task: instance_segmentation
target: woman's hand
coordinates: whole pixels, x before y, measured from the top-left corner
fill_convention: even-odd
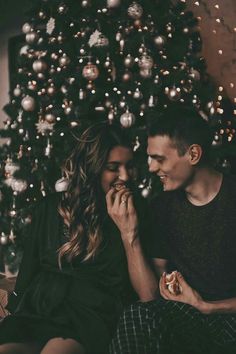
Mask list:
[[[137,236],[138,224],[137,214],[134,206],[132,193],[128,188],[124,187],[117,192],[115,188],[111,188],[108,192],[106,196],[106,200],[108,213],[121,232],[121,236],[123,241],[127,241],[131,244]]]
[[[177,301],[185,303],[190,305],[196,308],[200,311],[203,312],[202,310],[204,301],[198,292],[192,288],[190,286],[179,272],[176,273],[177,277],[177,282],[178,280],[179,284],[182,289],[181,293],[177,295],[171,294],[169,291],[165,281],[166,273],[163,273],[162,275],[159,283],[160,293],[163,298],[167,300]]]

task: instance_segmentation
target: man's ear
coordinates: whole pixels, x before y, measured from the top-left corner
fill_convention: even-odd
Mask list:
[[[192,144],[189,148],[189,154],[190,162],[192,165],[196,165],[200,160],[203,152],[201,146],[197,144]]]

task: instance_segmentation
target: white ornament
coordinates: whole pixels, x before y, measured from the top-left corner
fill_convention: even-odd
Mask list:
[[[107,7],[109,8],[113,8],[117,7],[121,4],[121,0],[107,0]]]
[[[32,66],[34,71],[37,73],[39,73],[43,72],[47,69],[47,65],[46,62],[40,59],[38,59],[34,61]]]
[[[25,38],[27,43],[31,44],[35,43],[38,39],[39,36],[38,35],[36,32],[32,31],[32,32],[27,33]]]
[[[21,89],[19,84],[17,84],[17,85],[13,91],[14,96],[19,97],[21,94]]]
[[[155,45],[159,48],[161,48],[165,45],[166,41],[166,38],[164,36],[160,35],[159,35],[155,37],[154,40]]]
[[[28,33],[31,31],[32,31],[32,27],[29,23],[25,23],[22,27],[22,29],[23,33],[27,34]]]
[[[3,232],[2,231],[0,238],[0,244],[2,245],[6,245],[8,242],[8,236]]]
[[[37,129],[37,132],[41,134],[44,134],[49,131],[53,131],[54,124],[53,123],[49,123],[46,121],[40,120],[39,122],[35,124]]]
[[[63,177],[63,178],[60,179],[56,181],[55,186],[56,193],[57,192],[62,192],[67,191],[68,186],[69,182],[68,179]]]
[[[129,112],[129,110],[126,111],[126,112],[121,115],[120,120],[121,125],[125,128],[129,128],[130,127],[134,124],[135,120],[135,117],[133,113]]]
[[[96,46],[94,47],[100,47],[107,46],[109,43],[108,39],[102,33],[97,30],[95,30],[95,32],[91,34],[88,43],[90,47]]]
[[[11,185],[12,190],[16,192],[21,193],[26,190],[27,186],[27,182],[25,180],[19,179],[14,179],[13,177]]]
[[[26,96],[22,99],[21,104],[22,108],[26,111],[34,111],[36,105],[35,100],[34,98],[28,95]]]
[[[55,28],[55,19],[51,17],[50,17],[49,21],[47,23],[46,28],[46,32],[50,35],[52,34]]]
[[[128,14],[131,18],[136,19],[137,19],[141,18],[143,13],[143,9],[141,5],[140,6],[137,2],[133,2],[129,7],[128,10]]]
[[[20,50],[19,52],[20,56],[25,55],[29,54],[28,53],[29,47],[29,45],[24,45]]]

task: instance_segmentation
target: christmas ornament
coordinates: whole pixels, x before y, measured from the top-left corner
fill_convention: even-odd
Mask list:
[[[27,34],[28,33],[32,31],[33,30],[32,26],[28,23],[24,23],[26,24],[23,24],[22,29],[23,33]]]
[[[91,63],[92,62],[88,62],[88,64],[83,68],[82,73],[83,77],[87,79],[88,80],[92,81],[96,79],[98,77],[99,73],[99,71],[96,65]]]
[[[20,56],[27,55],[28,54],[29,46],[30,45],[24,45],[20,50],[19,52]]]
[[[21,104],[22,108],[26,111],[30,111],[28,112],[34,111],[34,110],[36,106],[35,99],[32,97],[28,95],[26,96],[22,99]]]
[[[179,100],[181,96],[181,92],[180,88],[173,87],[171,88],[166,88],[165,91],[166,92],[168,97],[171,101],[175,101]]]
[[[18,83],[13,91],[14,96],[19,97],[21,94],[21,89],[19,84]]]
[[[11,186],[12,190],[18,193],[21,193],[27,189],[27,183],[26,181],[21,179],[17,179],[13,178],[11,182]]]
[[[51,146],[50,141],[48,138],[47,143],[47,145],[45,149],[45,156],[50,157],[51,153],[52,145]],[[45,192],[43,187],[41,191],[43,195]]]
[[[68,10],[66,5],[62,3],[63,4],[59,5],[58,9],[58,13],[61,14],[65,14],[67,11]]]
[[[3,232],[2,231],[0,238],[0,244],[2,245],[6,245],[8,242],[8,236]]]
[[[34,71],[37,73],[39,73],[43,72],[47,69],[47,65],[46,62],[41,59],[38,59],[34,61],[32,66]]]
[[[80,89],[79,92],[79,100],[84,100],[86,97],[86,92],[82,89]]]
[[[94,47],[101,47],[108,46],[109,42],[107,37],[105,37],[102,33],[97,30],[95,30],[95,32],[91,34],[88,43],[90,47],[96,46]]]
[[[56,90],[55,86],[53,85],[55,84],[51,84],[47,89],[47,91],[48,95],[53,96],[55,94]]]
[[[32,32],[27,33],[25,38],[27,43],[32,44],[33,44],[37,41],[39,36],[38,35],[36,32],[32,31]]]
[[[55,115],[51,113],[47,113],[45,116],[45,121],[49,123],[50,124],[54,123],[56,120],[56,119]]]
[[[16,238],[16,236],[13,231],[11,228],[9,236],[9,240],[14,243]]]
[[[87,7],[91,6],[91,1],[89,0],[82,0],[81,5],[83,8],[89,8]]]
[[[200,77],[200,73],[195,69],[191,68],[190,71],[190,75],[189,73],[190,78],[191,78],[196,81],[199,81],[201,76]]]
[[[155,37],[154,40],[155,45],[160,49],[161,48],[163,48],[166,42],[166,38],[164,36],[160,35],[159,35]]]
[[[37,129],[37,132],[43,135],[44,135],[48,132],[51,131],[53,131],[53,128],[54,124],[52,123],[48,123],[48,122],[41,119],[40,119],[38,123],[35,124]]]
[[[121,0],[107,0],[107,7],[110,8],[114,8],[120,6],[121,2]]]
[[[135,117],[133,113],[129,112],[129,110],[126,111],[126,112],[121,115],[120,120],[121,125],[125,128],[128,128],[132,126],[135,122]]]
[[[52,34],[53,30],[54,32],[55,26],[55,18],[51,17],[50,18],[47,23],[46,30],[46,31],[48,34]]]
[[[152,68],[154,63],[152,57],[146,54],[144,54],[144,56],[143,54],[139,60],[138,64],[141,69],[150,69]]]
[[[143,96],[142,93],[139,88],[136,88],[134,93],[133,96],[135,99],[142,99]]]
[[[132,18],[136,20],[137,19],[141,18],[143,13],[143,9],[141,5],[140,6],[137,2],[133,2],[129,7],[127,13],[128,11],[128,15]]]
[[[132,67],[134,64],[134,58],[129,54],[125,57],[124,61],[124,65],[128,68]]]
[[[33,81],[29,81],[27,86],[28,86],[29,89],[34,91],[35,90],[37,89],[37,83],[34,79]]]
[[[62,177],[61,179],[57,180],[55,184],[55,188],[56,192],[62,192],[67,191],[68,186],[69,182],[67,178]]]
[[[59,63],[60,67],[62,67],[67,66],[70,62],[71,61],[69,57],[64,53],[62,56],[62,57],[59,58]]]

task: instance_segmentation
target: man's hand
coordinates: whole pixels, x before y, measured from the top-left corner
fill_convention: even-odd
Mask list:
[[[177,301],[185,303],[190,305],[196,308],[203,313],[202,308],[203,300],[199,294],[196,290],[192,289],[179,272],[176,272],[177,281],[178,281],[181,288],[181,293],[180,293],[176,295],[171,293],[168,289],[168,287],[165,280],[166,274],[167,273],[163,273],[162,275],[159,283],[160,293],[163,298],[167,300]]]

